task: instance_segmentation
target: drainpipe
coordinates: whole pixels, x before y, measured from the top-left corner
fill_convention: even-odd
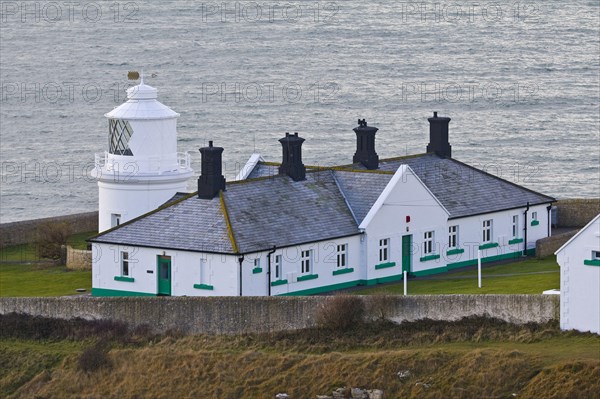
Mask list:
[[[267,256],[268,262],[268,269],[267,273],[268,281],[267,279],[268,292],[268,296],[271,296],[271,256],[276,250],[276,246],[274,245],[272,250],[268,252]]]
[[[552,204],[551,204],[547,206],[547,213],[548,217],[547,222],[548,220],[548,237],[552,236],[551,235],[551,212]]]
[[[244,255],[240,255],[242,256],[238,256],[239,268],[239,281],[240,279],[239,286],[239,296],[242,296],[242,277],[243,279],[242,272],[242,264],[244,260]]]
[[[526,211],[525,209],[524,216],[524,245],[523,256],[527,256],[527,224],[528,226],[527,217],[528,211],[530,208],[530,204],[531,203],[527,202]]]

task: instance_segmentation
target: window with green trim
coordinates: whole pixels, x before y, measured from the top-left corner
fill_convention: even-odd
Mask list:
[[[301,273],[304,274],[308,274],[311,272],[312,266],[312,250],[301,251]]]
[[[121,276],[126,277],[130,276],[129,259],[129,253],[126,251],[121,251]]]
[[[208,277],[207,263],[207,259],[203,258],[201,258],[199,264],[199,269],[200,279],[199,283],[202,284],[209,284]]]
[[[531,217],[533,221],[537,221],[538,219],[537,215],[537,211],[533,212],[532,211]]]
[[[429,255],[433,254],[434,246],[434,231],[428,231],[424,233],[423,244],[423,254],[425,255]]]
[[[483,243],[487,243],[491,242],[492,238],[492,234],[493,220],[489,219],[490,220],[484,220],[482,223],[482,241]]]
[[[512,218],[512,238],[518,238],[519,232],[518,225],[519,227],[519,215],[513,215]]]
[[[275,278],[277,280],[281,279],[282,277],[282,255],[275,255],[274,258]]]
[[[347,257],[347,244],[338,244],[336,249],[337,261],[337,267],[340,268],[344,268],[348,266]]]
[[[379,242],[379,262],[381,263],[388,262],[389,260],[389,243],[390,239],[388,238],[384,238],[386,239],[380,239]]]
[[[454,226],[449,226],[449,234],[448,247],[449,249],[453,249],[458,247],[459,240],[458,239],[458,234],[459,226],[457,225],[452,225]]]

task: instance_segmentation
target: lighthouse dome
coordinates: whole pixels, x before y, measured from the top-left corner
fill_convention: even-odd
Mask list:
[[[136,120],[165,119],[177,118],[179,114],[157,100],[157,89],[151,86],[144,84],[142,80],[142,83],[127,89],[127,93],[128,101],[117,107],[105,115],[107,118],[114,119]]]

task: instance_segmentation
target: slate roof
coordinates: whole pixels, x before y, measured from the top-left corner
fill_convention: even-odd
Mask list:
[[[156,210],[98,235],[89,241],[126,245],[205,252],[228,253],[249,253],[269,249],[274,246],[283,247],[359,234],[358,227],[400,165],[408,165],[450,213],[450,218],[455,218],[521,207],[552,202],[553,198],[538,193],[491,175],[453,159],[441,158],[433,153],[382,160],[378,171],[367,171],[362,165],[358,164],[319,170],[307,166],[306,180],[295,182],[287,176],[277,176],[278,164],[259,162],[247,180],[227,183],[227,190],[219,197],[209,200],[199,199],[194,193],[183,197],[179,193]]]
[[[492,175],[451,158],[443,158],[431,153],[413,156],[401,157],[380,162],[380,171],[395,171],[403,164],[408,165],[450,213],[450,218],[456,218],[487,213],[526,206],[527,202],[533,205],[554,202],[554,198],[541,194]],[[363,165],[353,165],[353,168],[365,169]]]
[[[247,253],[269,249],[275,246],[282,247],[358,234],[358,227],[336,183],[331,169],[307,174],[305,181],[295,182],[287,176],[277,176],[250,181],[233,182],[228,184],[223,199],[234,240],[239,253]],[[236,253],[229,235],[225,214],[219,197],[209,200],[199,199],[194,193],[174,203],[170,203],[146,215],[125,223],[92,239],[93,242],[116,243],[123,245],[141,246],[205,252]]]

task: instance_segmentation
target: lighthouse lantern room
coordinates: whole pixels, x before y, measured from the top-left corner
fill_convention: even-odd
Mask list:
[[[145,84],[142,76],[140,84],[128,89],[126,102],[105,115],[109,121],[108,150],[101,154],[96,154],[94,174],[98,181],[99,191],[99,231],[104,231],[155,209],[167,201],[177,192],[186,191],[187,181],[193,174],[188,153],[178,153],[176,124],[179,114],[157,100],[157,89]]]

